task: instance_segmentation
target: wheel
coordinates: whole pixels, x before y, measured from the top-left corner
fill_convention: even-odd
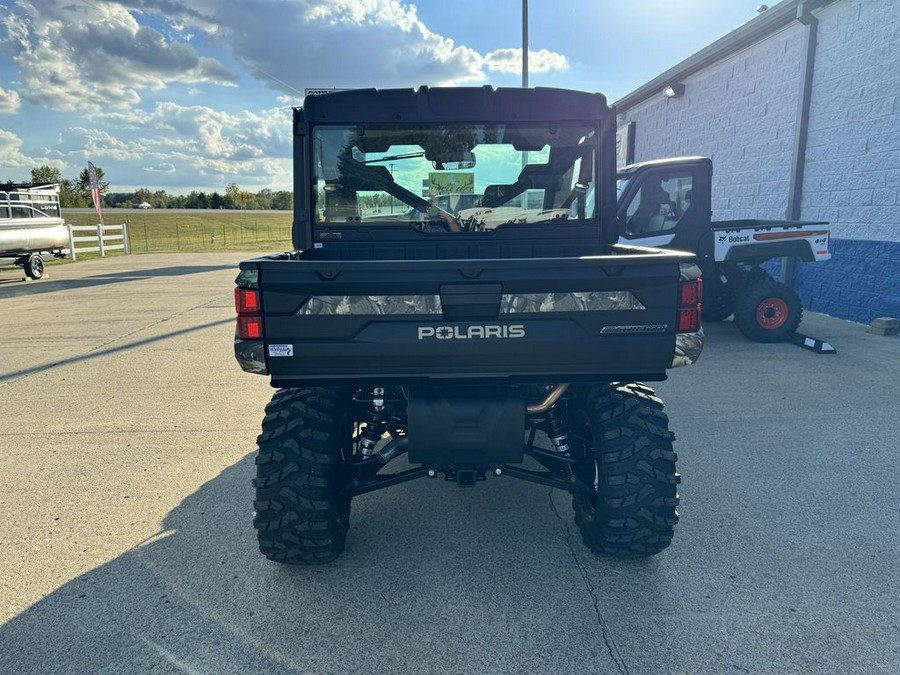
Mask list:
[[[333,390],[321,388],[279,389],[267,406],[261,434],[258,438],[257,473],[253,484],[256,490],[254,523],[261,552],[272,561],[288,564],[312,564],[332,561],[342,553],[349,525],[350,498],[339,495],[346,482],[345,457],[351,444],[352,427],[347,411],[339,394]]]
[[[571,427],[577,477],[592,489],[588,494],[576,494],[573,498],[575,518],[585,544],[594,553],[643,558],[660,552],[670,545],[678,518],[676,507],[678,503],[677,484],[681,479],[675,470],[677,456],[671,447],[675,435],[668,430],[668,419],[661,401],[650,388],[639,384],[620,384],[594,387],[586,392],[575,412],[576,419]]]
[[[24,271],[27,276],[33,279],[40,279],[44,273],[44,262],[42,256],[37,253],[32,253],[27,259],[24,264]]]
[[[797,330],[802,318],[802,309],[800,299],[794,290],[783,284],[770,279],[764,279],[745,288],[736,302],[734,322],[745,336],[754,341],[768,343],[782,341]]]

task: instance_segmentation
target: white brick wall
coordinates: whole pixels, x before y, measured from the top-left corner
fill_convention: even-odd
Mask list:
[[[900,4],[894,0],[843,0],[819,11],[819,41],[811,107],[806,171],[802,207],[804,217],[831,221],[833,234],[837,238],[900,242],[900,69]]]
[[[840,0],[816,12],[820,23],[812,99],[801,217],[831,221],[834,238],[900,242],[900,0]],[[635,157],[637,161],[677,155],[705,155],[714,159],[713,212],[715,219],[748,218],[784,218],[787,207],[791,160],[800,82],[800,63],[805,31],[796,21],[783,30],[685,79],[685,96],[666,100],[661,92],[624,113],[624,121],[636,121]]]
[[[699,155],[711,157],[714,168],[712,208],[715,219],[760,218],[783,218],[786,211],[799,82],[799,63],[802,46],[802,27],[798,24],[783,29],[762,42],[751,46],[683,80],[686,88],[683,98],[666,99],[661,92],[624,113],[624,121],[636,121],[635,160],[640,161],[672,156]]]

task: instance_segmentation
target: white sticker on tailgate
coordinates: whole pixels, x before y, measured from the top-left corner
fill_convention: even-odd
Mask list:
[[[270,344],[268,348],[268,355],[271,357],[289,357],[293,356],[293,344]]]

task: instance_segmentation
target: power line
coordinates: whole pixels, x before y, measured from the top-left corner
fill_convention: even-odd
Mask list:
[[[249,66],[254,70],[260,73],[274,81],[291,90],[302,96],[305,94],[300,90],[277,78],[261,68],[255,65]]]

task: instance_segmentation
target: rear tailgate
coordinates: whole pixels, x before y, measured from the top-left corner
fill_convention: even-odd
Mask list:
[[[416,380],[500,378],[561,381],[612,377],[616,379],[664,379],[675,350],[677,301],[681,262],[691,261],[689,254],[622,247],[618,255],[578,258],[531,259],[386,261],[312,261],[281,259],[258,259],[242,263],[242,279],[251,284],[255,271],[261,294],[266,369],[277,387],[303,381],[368,380],[386,383]]]

